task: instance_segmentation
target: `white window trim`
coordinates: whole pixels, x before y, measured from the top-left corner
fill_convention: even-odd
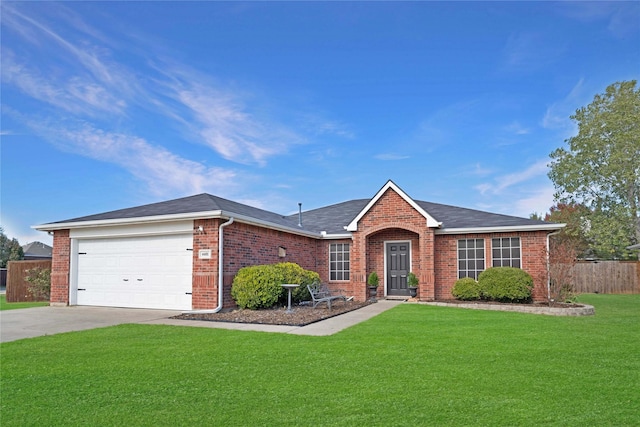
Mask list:
[[[486,238],[465,238],[463,239],[456,239],[456,248],[457,270],[457,277],[456,281],[460,279],[460,275],[459,260],[460,262],[459,253],[459,242],[462,240],[468,241],[471,240],[482,240],[483,244],[484,255],[483,264],[483,269],[482,271],[486,270],[487,262],[487,257]],[[475,257],[474,260],[478,260]],[[465,270],[469,272],[469,269]],[[476,249],[478,248],[473,248]],[[478,269],[473,269],[476,270]]]
[[[327,263],[328,271],[328,282],[349,282],[351,279],[351,258],[352,242],[343,242],[339,243],[338,242],[329,244],[328,259],[328,265]],[[336,280],[331,279],[331,272],[332,274],[331,265],[331,246],[339,244],[345,245],[349,245],[349,269],[347,270],[349,274],[349,279],[334,279]],[[344,274],[345,270],[342,270]]]
[[[493,240],[496,239],[514,238],[518,238],[519,245],[518,245],[520,256],[519,254],[520,267],[514,267],[517,268],[523,269],[523,262],[522,241],[522,237],[520,236],[503,236],[501,237],[492,237],[491,240],[491,266],[493,267],[494,260],[493,253]],[[512,260],[516,258],[509,257],[511,258],[508,259]],[[504,259],[501,255],[500,260]],[[502,249],[502,246],[500,246],[500,249]],[[512,247],[510,246],[510,248],[514,248]]]

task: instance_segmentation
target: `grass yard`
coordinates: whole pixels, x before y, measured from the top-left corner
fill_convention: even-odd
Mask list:
[[[0,294],[0,311],[5,310],[17,309],[34,307],[47,306],[50,304],[47,302],[30,302],[8,303],[6,300],[6,294]]]
[[[179,425],[266,426],[334,425],[338,426],[499,425],[559,425],[640,426],[640,295],[585,295],[580,300],[596,306],[596,317],[570,318],[404,304],[331,337],[308,337],[279,334],[151,325],[128,325],[22,340],[1,345],[1,425],[52,425],[175,426]]]

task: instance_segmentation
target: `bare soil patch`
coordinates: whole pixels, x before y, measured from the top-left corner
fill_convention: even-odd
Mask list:
[[[332,310],[327,309],[326,304],[318,305],[315,309],[308,305],[301,305],[292,307],[292,312],[288,313],[286,307],[279,307],[268,309],[255,310],[243,309],[237,309],[215,313],[187,313],[172,317],[174,319],[208,321],[242,323],[266,324],[296,326],[303,326],[349,312],[361,308],[370,304],[372,302],[357,302],[353,301],[343,302],[339,301],[332,304]]]

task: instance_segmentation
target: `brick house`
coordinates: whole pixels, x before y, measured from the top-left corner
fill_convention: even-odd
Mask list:
[[[535,280],[534,300],[544,300],[547,296],[547,258],[548,236],[564,225],[415,200],[411,198],[392,181],[388,181],[371,199],[357,199],[288,216],[266,211],[211,195],[205,194],[36,226],[38,230],[54,232],[51,305],[91,305],[189,310],[208,310],[234,306],[229,291],[234,275],[244,266],[282,262],[295,262],[304,268],[318,272],[323,282],[345,290],[357,300],[367,299],[366,276],[375,270],[380,277],[379,298],[407,298],[406,274],[413,271],[419,279],[418,299],[423,300],[449,299],[454,282],[461,277],[475,277],[489,266],[514,266],[528,271]]]

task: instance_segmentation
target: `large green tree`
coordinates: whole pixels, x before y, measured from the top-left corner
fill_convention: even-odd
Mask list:
[[[596,95],[590,104],[577,110],[570,118],[578,124],[578,134],[566,140],[568,147],[555,150],[550,156],[552,160],[549,175],[556,189],[555,200],[559,203],[584,206],[588,208],[588,215],[585,219],[584,232],[594,253],[601,258],[630,258],[631,254],[625,247],[640,242],[640,93],[635,80],[614,83],[606,88],[605,93]]]
[[[24,252],[17,239],[10,239],[4,234],[4,230],[0,226],[0,268],[6,268],[8,261],[21,260],[24,258]]]

